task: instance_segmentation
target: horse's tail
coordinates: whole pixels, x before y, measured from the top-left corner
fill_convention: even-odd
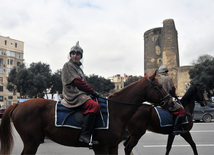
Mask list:
[[[14,109],[18,106],[18,104],[14,104],[14,105],[9,106],[4,112],[1,122],[0,129],[0,139],[1,143],[0,154],[10,154],[10,153],[12,150],[13,146],[13,142],[12,127],[10,122],[10,118]]]

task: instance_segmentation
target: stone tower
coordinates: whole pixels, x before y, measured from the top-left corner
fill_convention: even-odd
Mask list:
[[[149,30],[144,33],[144,71],[149,75],[151,75],[154,71],[160,67],[160,65],[164,65],[168,67],[169,71],[169,76],[172,77],[174,83],[177,88],[177,72],[179,65],[179,55],[178,46],[177,31],[175,27],[174,20],[172,19],[167,19],[163,21],[163,27],[155,28]]]

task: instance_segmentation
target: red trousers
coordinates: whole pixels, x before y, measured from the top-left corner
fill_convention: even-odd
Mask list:
[[[184,109],[181,107],[180,108],[172,113],[175,115],[177,115],[177,117],[184,117],[186,113]]]
[[[88,100],[83,104],[82,109],[83,114],[89,114],[87,113],[94,114],[98,114],[99,113],[101,108],[99,104],[93,100],[91,99]]]

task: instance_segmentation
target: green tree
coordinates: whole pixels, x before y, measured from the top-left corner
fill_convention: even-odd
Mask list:
[[[191,79],[191,83],[202,83],[206,86],[208,90],[209,96],[209,98],[212,93],[213,95],[214,85],[214,57],[213,57],[209,55],[202,55],[204,56],[200,56],[196,62],[194,62],[194,68],[189,71],[190,79]]]
[[[22,97],[26,96],[29,89],[30,81],[31,76],[32,78],[31,72],[26,68],[24,64],[22,64],[22,65],[16,68],[15,67],[11,70],[7,79],[8,82],[7,87],[8,90],[14,92],[18,92],[20,93],[20,97]]]
[[[49,65],[41,62],[37,62],[39,63],[31,63],[29,69],[29,70],[33,75],[32,79],[33,83],[29,86],[33,89],[30,89],[28,93],[29,97],[43,97],[45,92],[47,95],[47,89],[51,88],[51,70]]]
[[[143,77],[141,76],[129,76],[125,83],[124,82],[124,86],[128,86],[128,85],[141,79]]]
[[[31,98],[34,97],[43,97],[45,92],[46,94],[48,89],[51,87],[51,71],[49,67],[49,65],[39,62],[40,63],[34,63],[30,64],[30,68],[27,69],[24,64],[11,70],[7,79],[8,80],[7,89],[10,91],[16,92],[16,91],[20,93],[20,97],[25,97],[27,96]]]
[[[104,79],[106,78],[96,75],[93,74],[89,76],[86,76],[86,80],[89,85],[96,91],[103,95],[105,95],[109,94],[110,90],[112,90],[114,87],[114,83],[109,80],[110,79]]]
[[[203,62],[208,60],[212,61],[213,57],[210,55],[207,54],[199,56],[200,57],[196,60],[193,60],[193,65],[195,65]]]
[[[53,94],[57,93],[58,92],[60,94],[62,94],[62,83],[61,78],[62,70],[57,70],[51,77],[51,88],[50,93]]]

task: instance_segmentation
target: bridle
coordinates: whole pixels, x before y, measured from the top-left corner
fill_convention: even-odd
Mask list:
[[[156,85],[157,81],[157,79],[153,80],[152,80],[148,77],[147,79],[152,85],[155,91],[158,95],[158,96],[162,97],[160,98],[160,102],[155,104],[155,106],[165,106],[169,101],[171,97],[172,96],[168,93],[167,95],[163,95],[163,93],[158,89]],[[163,89],[161,85],[159,88]],[[168,99],[166,103],[166,101],[167,97]],[[151,95],[152,97],[153,92]]]

